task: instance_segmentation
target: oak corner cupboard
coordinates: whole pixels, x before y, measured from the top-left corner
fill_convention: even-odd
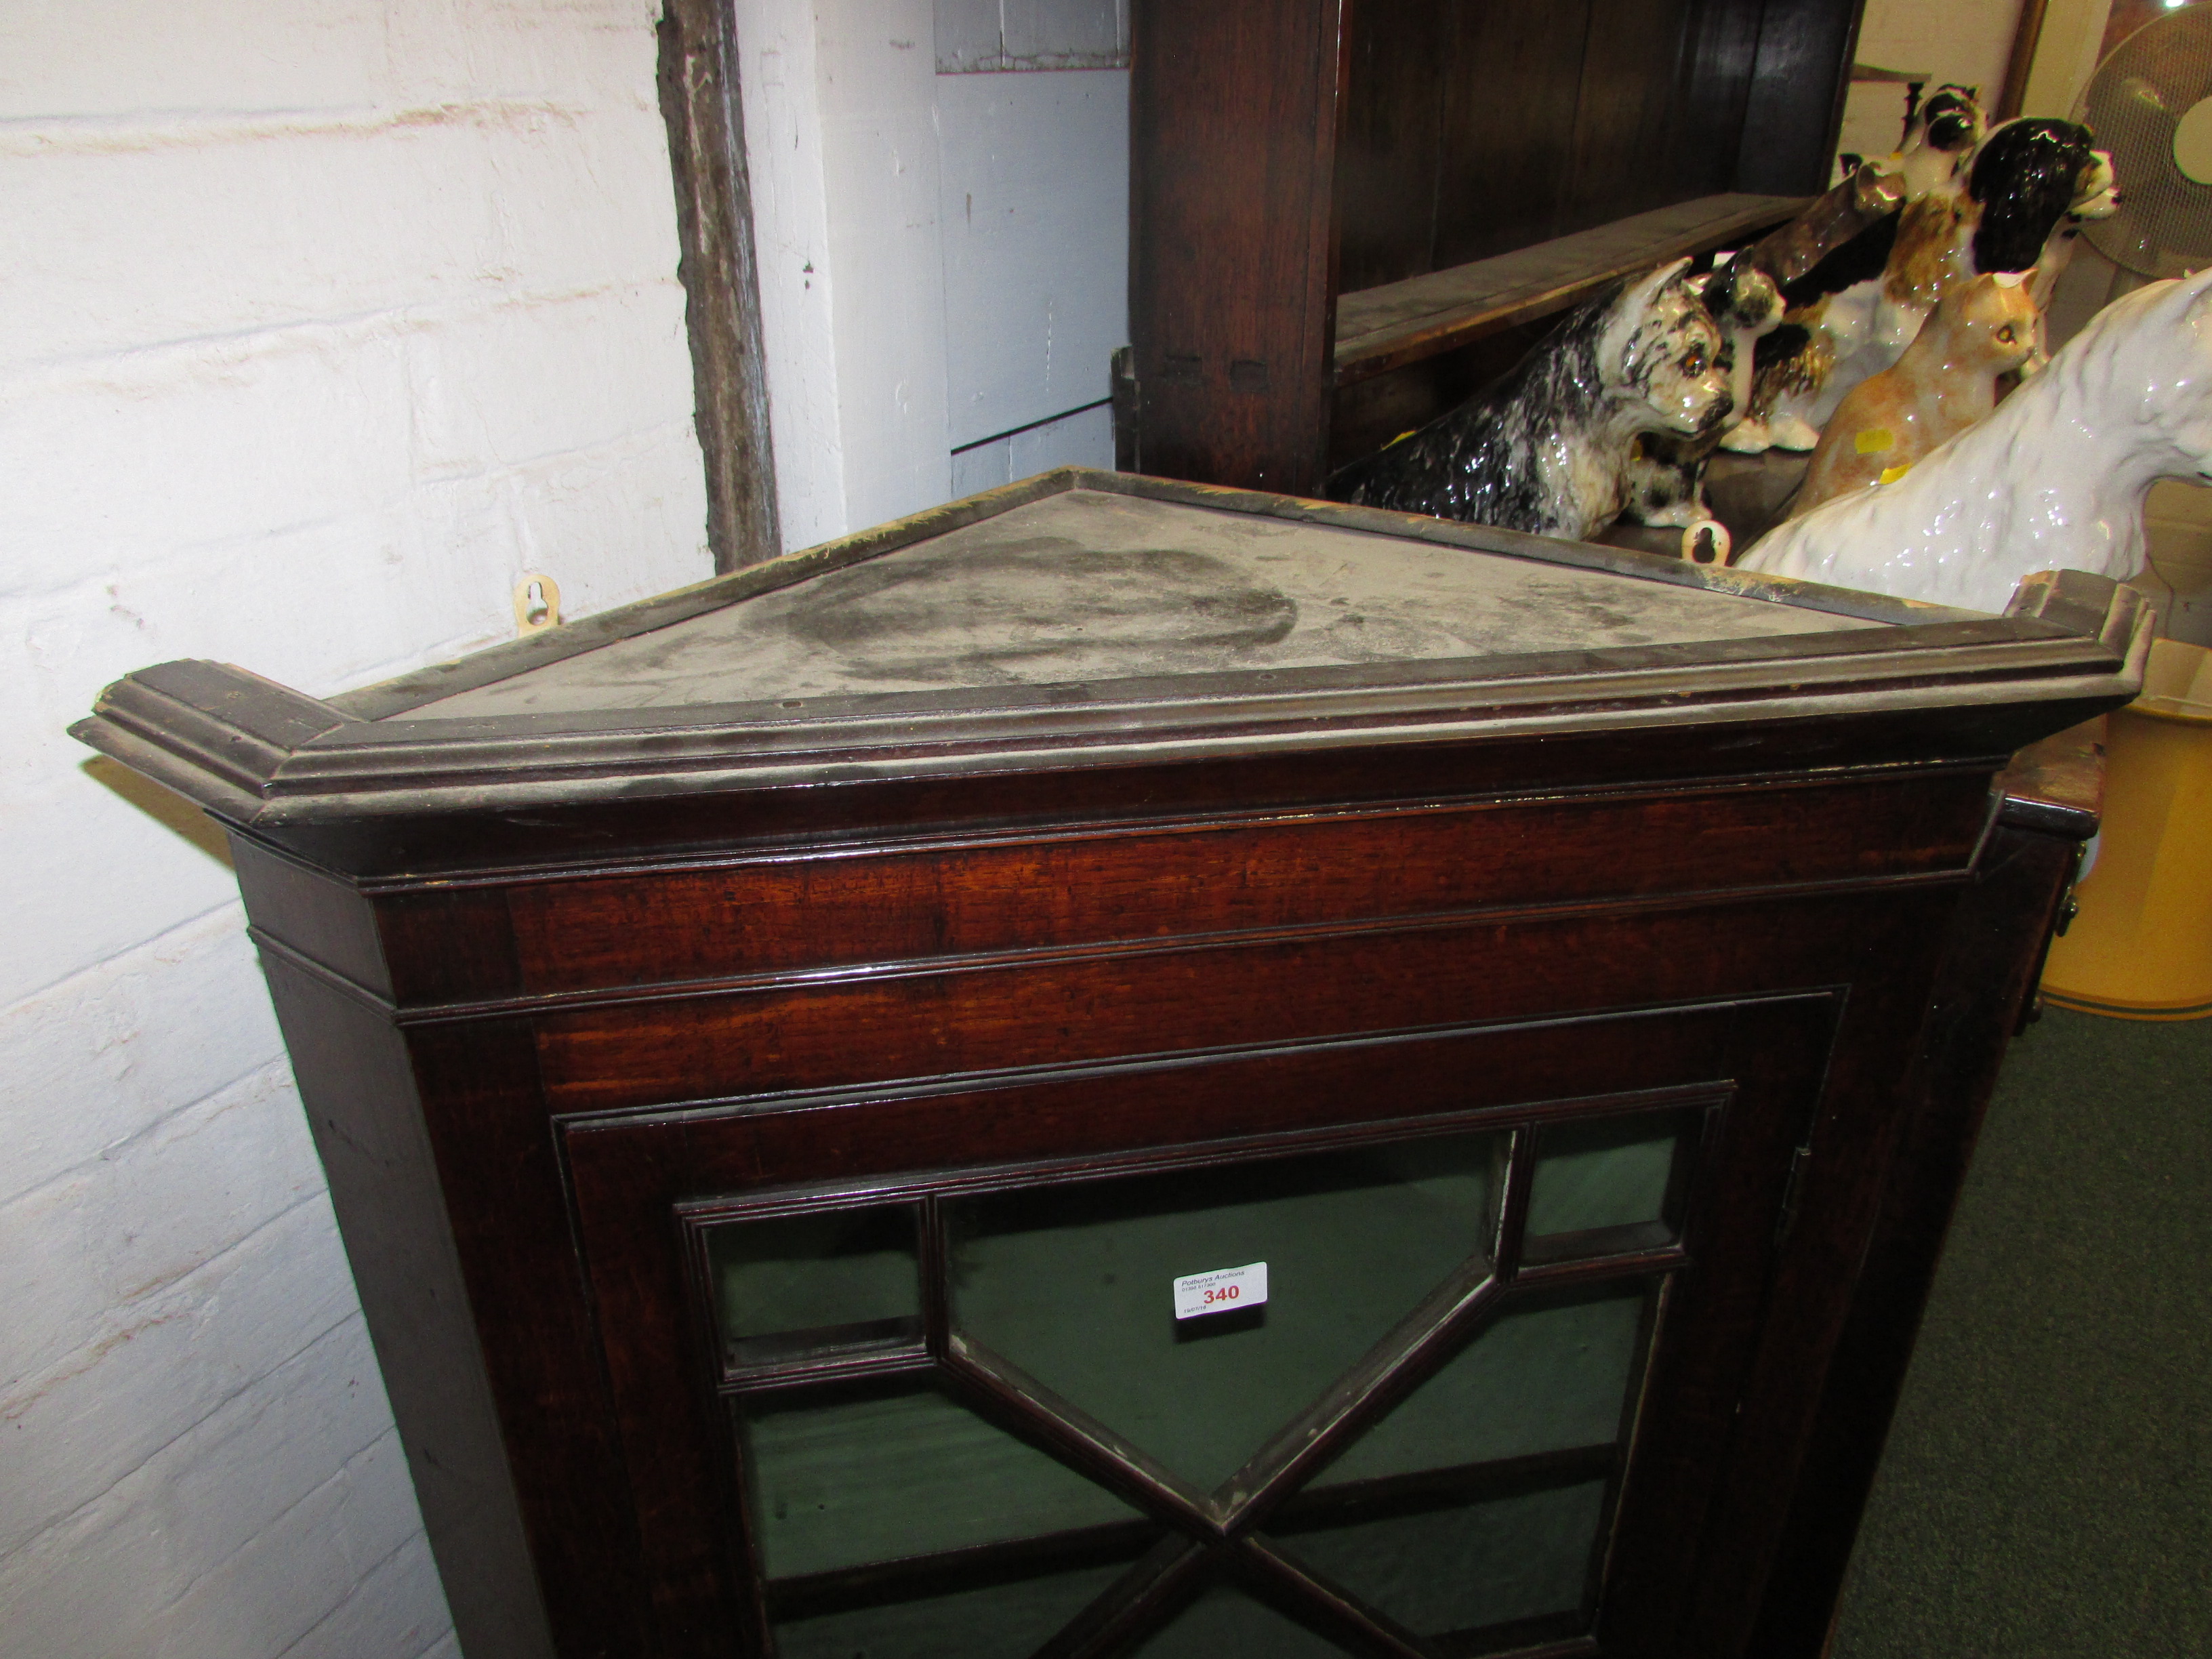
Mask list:
[[[2033,578],[2004,617],[1952,611],[1474,527],[1206,487],[1068,470],[347,696],[317,700],[213,662],[167,663],[112,686],[78,733],[222,820],[464,1648],[471,1658],[1030,1659],[1034,1656],[1816,1655],[1978,1118],[2095,811],[2091,720],[2134,694],[2146,637],[2130,592],[2094,577]]]

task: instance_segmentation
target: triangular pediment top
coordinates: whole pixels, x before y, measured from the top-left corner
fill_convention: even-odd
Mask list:
[[[77,735],[236,822],[270,826],[385,815],[496,811],[814,784],[1163,763],[1343,749],[1762,721],[1911,716],[1944,708],[2120,702],[2133,691],[2142,629],[2130,591],[2076,573],[2030,581],[2008,617],[1951,611],[1491,529],[1259,494],[1066,470],[357,692],[320,701],[221,664],[163,664],[118,682]]]
[[[1658,579],[1646,570],[1596,568],[1407,536],[1399,515],[1274,515],[1085,484],[1011,504],[1005,510],[627,637],[412,708],[404,717],[416,720],[1106,683],[1322,669],[1395,671],[1407,665],[1707,643],[1891,626],[1862,617]]]

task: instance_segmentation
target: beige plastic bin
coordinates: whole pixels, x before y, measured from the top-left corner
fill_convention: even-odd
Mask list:
[[[2053,944],[2041,987],[2045,999],[2055,1005],[2122,1018],[2171,1021],[2212,1016],[2212,649],[2162,638],[2152,646],[2142,696],[2111,718],[2103,818],[2096,861],[2077,890],[2081,910],[2067,934]]]

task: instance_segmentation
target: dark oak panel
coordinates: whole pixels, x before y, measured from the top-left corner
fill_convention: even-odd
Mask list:
[[[1738,994],[1747,988],[1735,965],[1748,953],[1765,963],[1759,989],[1830,984],[1850,977],[1849,963],[1909,960],[1914,938],[1942,925],[1950,893],[1942,890],[1880,897],[1784,900],[1749,907],[1428,927],[1324,940],[1272,941],[862,977],[824,985],[653,1000],[542,1017],[536,1024],[544,1088],[556,1110],[585,1111],[767,1090],[1019,1066],[1443,1023]]]
[[[1435,256],[1426,270],[1441,270],[1545,241],[1577,226],[1565,226],[1562,198],[1573,170],[1571,137],[1582,91],[1582,64],[1593,10],[1591,0],[1506,0],[1502,3],[1455,9],[1439,151],[1431,165],[1438,180]],[[1345,281],[1346,291],[1373,286]],[[1388,27],[1384,12],[1374,27]]]
[[[234,835],[229,838],[233,859],[242,896],[258,926],[282,925],[283,944],[294,952],[374,994],[390,999],[395,993],[373,909],[353,886],[246,837]]]
[[[1706,792],[1643,799],[1419,811],[1288,821],[1278,826],[1196,826],[1175,833],[946,847],[833,859],[788,858],[728,868],[526,885],[510,895],[524,984],[538,992],[1223,932],[1330,925],[1458,910],[1911,877],[1965,869],[1986,825],[1990,796],[1978,772],[1948,779]],[[1598,852],[1619,837],[1638,840],[1644,852],[1626,865]]]
[[[1681,200],[1686,191],[1673,161],[1672,134],[1683,103],[1689,27],[1697,7],[1691,0],[1592,0],[1587,48],[1581,67],[1580,94],[1573,124],[1571,183],[1566,193],[1562,231],[1579,228]]]
[[[1450,41],[1459,11],[1443,0],[1418,0],[1386,9],[1364,4],[1352,13],[1343,126],[1336,148],[1334,191],[1338,206],[1339,288],[1349,291],[1390,283],[1433,269],[1438,207],[1439,126],[1449,87]]]
[[[1134,336],[1147,470],[1258,488],[1299,491],[1316,479],[1322,446],[1331,262],[1328,174],[1334,148],[1340,48],[1338,0],[1219,0],[1218,4],[1140,6],[1133,21],[1133,50],[1145,67],[1133,86],[1132,215],[1206,228],[1206,235],[1141,239],[1132,246],[1132,307],[1150,319]]]
[[[514,1395],[500,1401],[490,1370],[498,1351],[479,1346],[477,1312],[465,1290],[467,1241],[455,1237],[466,1215],[453,1209],[422,1117],[422,1097],[402,1036],[373,1011],[341,992],[264,956],[264,965],[361,1297],[418,1500],[456,1623],[483,1659],[544,1659],[555,1651],[552,1626],[574,1620],[582,1628],[605,1628],[623,1597],[618,1551],[587,1575],[541,1577],[555,1563],[579,1564],[553,1519],[574,1510],[556,1502],[525,1522],[525,1501],[550,1496],[533,1477],[543,1467],[513,1458]],[[560,1304],[557,1281],[547,1303]]]
[[[1765,0],[1754,68],[1747,88],[1736,169],[1737,188],[1807,193],[1826,187],[1859,27],[1861,5],[1832,0]]]
[[[1767,1592],[1759,1604],[1709,1606],[1705,1626],[1720,1639],[1748,1639],[1750,1651],[1814,1652],[1822,1645],[1896,1404],[1953,1212],[1995,1085],[2003,1049],[2033,996],[2057,908],[2075,874],[2079,844],[2058,836],[2005,827],[1997,830],[1951,935],[1907,1092],[1907,1112],[1851,1315],[1841,1331],[1788,1520],[1736,1569],[1741,1582],[1753,1582],[1763,1569]]]

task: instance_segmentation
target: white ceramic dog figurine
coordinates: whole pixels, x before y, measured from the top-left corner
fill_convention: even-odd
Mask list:
[[[1895,482],[1844,495],[1769,533],[1740,562],[1741,568],[1984,611],[2002,611],[2021,577],[2045,569],[2078,568],[2126,580],[2144,565],[2143,499],[2153,481],[2171,476],[2212,481],[2212,269],[2183,280],[2153,283],[2112,303],[1986,419],[1948,441]]]
[[[1572,313],[1502,379],[1418,431],[1336,473],[1325,493],[1342,501],[1572,538],[1585,538],[1615,520],[1626,501],[1631,446],[1640,432],[1662,431],[1699,437],[1717,432],[1733,408],[1722,333],[1700,301],[1683,258],[1632,279],[1618,291]]]

